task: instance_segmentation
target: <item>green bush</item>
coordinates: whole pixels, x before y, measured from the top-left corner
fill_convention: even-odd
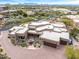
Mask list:
[[[9,57],[5,54],[0,54],[0,59],[12,59]]]
[[[64,23],[65,24],[67,25],[65,26],[72,26],[73,27],[74,26],[74,22],[70,19],[65,17],[63,17],[60,21]]]
[[[39,41],[36,41],[33,43],[34,47],[40,48],[43,44],[42,41],[38,40]]]
[[[65,47],[65,51],[67,58],[68,59],[79,59],[79,49],[74,48],[73,46],[67,46]]]
[[[76,59],[79,59],[79,49],[76,49],[75,52]]]
[[[19,39],[18,41],[17,39],[17,45],[24,47],[26,46],[25,40],[23,40]]]
[[[12,44],[16,45],[16,40],[15,39],[11,39]]]
[[[3,50],[4,49],[0,48],[0,52],[3,52]]]
[[[75,52],[73,46],[68,46],[64,47],[67,48],[65,50],[67,58],[68,59],[75,59]]]
[[[76,38],[77,34],[79,33],[79,29],[78,28],[74,28],[70,30],[70,35],[75,38]]]
[[[26,42],[22,42],[20,45],[23,47],[28,47],[28,44]]]

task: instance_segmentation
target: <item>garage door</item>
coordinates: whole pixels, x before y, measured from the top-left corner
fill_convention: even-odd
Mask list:
[[[67,45],[67,41],[60,40],[60,44],[63,45]]]
[[[57,44],[55,44],[47,42],[44,41],[44,45],[56,48],[57,46]]]

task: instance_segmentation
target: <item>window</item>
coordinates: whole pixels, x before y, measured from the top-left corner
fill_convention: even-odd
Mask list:
[[[25,36],[20,36],[17,38],[21,39],[25,39]]]

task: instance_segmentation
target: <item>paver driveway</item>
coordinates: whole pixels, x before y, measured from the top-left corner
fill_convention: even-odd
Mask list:
[[[12,45],[10,41],[7,37],[8,32],[7,31],[3,31],[1,34],[3,35],[0,37],[0,43],[2,46],[6,51],[9,56],[13,59],[66,59],[64,53],[64,48],[63,47],[58,49],[57,49],[50,47],[44,46],[43,48],[34,50],[23,48],[16,46]]]

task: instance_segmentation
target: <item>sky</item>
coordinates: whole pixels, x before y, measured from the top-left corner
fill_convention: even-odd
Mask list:
[[[79,0],[0,0],[0,4],[4,4],[8,3],[12,4],[25,3],[31,3],[44,4],[59,4],[57,5],[66,4],[70,4],[79,5]]]

